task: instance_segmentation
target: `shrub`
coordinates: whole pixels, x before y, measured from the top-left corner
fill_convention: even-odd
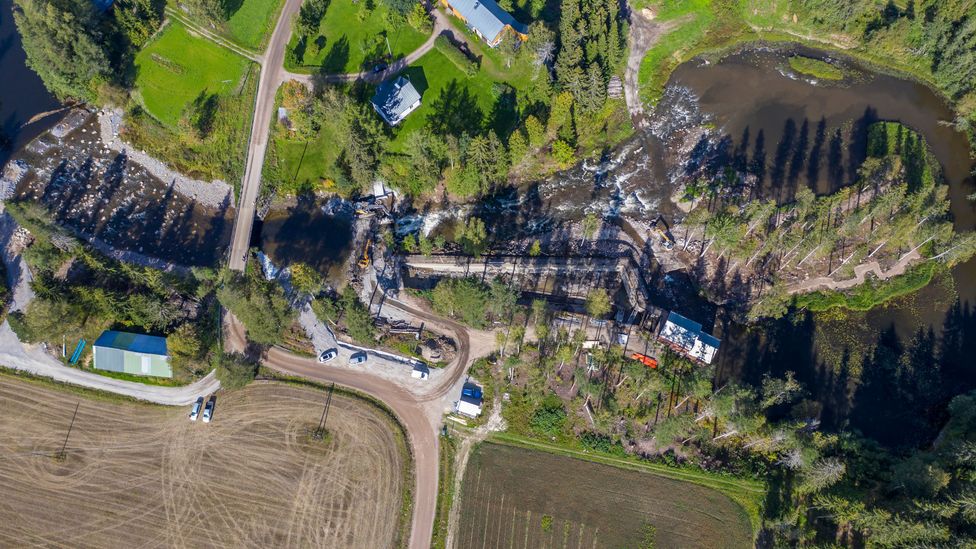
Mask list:
[[[446,57],[460,70],[467,76],[471,77],[477,74],[479,68],[477,63],[472,60],[449,39],[443,35],[439,35],[435,40],[435,48],[439,51]]]
[[[479,328],[485,325],[488,297],[488,291],[481,282],[473,278],[463,279],[445,279],[440,281],[431,293],[431,299],[434,310],[440,314],[457,319],[471,326]]]
[[[257,362],[250,359],[241,354],[220,354],[215,364],[217,377],[220,382],[222,387],[229,390],[241,389],[255,379],[258,370],[258,366]]]
[[[549,436],[557,436],[562,432],[566,422],[567,415],[562,402],[557,395],[549,394],[543,399],[542,403],[535,411],[530,422],[531,428],[538,434]]]

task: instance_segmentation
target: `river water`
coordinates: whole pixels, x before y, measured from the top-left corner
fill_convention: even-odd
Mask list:
[[[14,152],[57,122],[58,116],[49,116],[31,124],[27,124],[34,116],[47,112],[57,110],[61,105],[46,89],[38,76],[26,66],[26,57],[12,16],[13,0],[0,0],[0,74],[4,80],[0,88],[0,136],[6,136],[10,141],[9,146],[0,148],[0,167],[4,164]]]

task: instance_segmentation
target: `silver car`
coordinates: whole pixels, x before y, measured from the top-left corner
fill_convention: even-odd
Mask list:
[[[208,423],[211,421],[213,413],[215,407],[216,397],[212,395],[207,402],[203,412],[202,419],[203,423]]]
[[[189,415],[189,419],[192,421],[196,421],[200,412],[204,402],[204,397],[200,396],[193,405],[193,406]]]
[[[334,348],[323,351],[318,358],[318,363],[325,363],[329,362],[333,360],[338,356],[337,349]]]
[[[351,365],[357,365],[365,363],[367,359],[367,354],[364,352],[360,352],[354,354],[350,356],[349,363]]]

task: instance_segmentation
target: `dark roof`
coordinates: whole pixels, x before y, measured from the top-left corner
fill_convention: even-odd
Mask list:
[[[91,0],[96,9],[103,12],[108,10],[114,3],[114,0]]]
[[[468,25],[479,31],[486,40],[491,41],[504,29],[505,25],[509,25],[521,33],[526,34],[527,30],[525,26],[517,22],[509,13],[504,10],[493,0],[448,0],[450,6],[462,16],[464,17]]]
[[[471,397],[476,398],[480,400],[482,396],[482,389],[478,385],[468,382],[470,383],[465,383],[462,389],[462,397]]]
[[[93,346],[117,349],[139,353],[165,356],[167,353],[166,338],[125,332],[113,331],[104,331],[94,344]]]
[[[374,106],[387,122],[394,124],[400,121],[409,111],[414,104],[422,98],[410,81],[401,75],[394,80],[389,80],[379,85],[372,100]]]

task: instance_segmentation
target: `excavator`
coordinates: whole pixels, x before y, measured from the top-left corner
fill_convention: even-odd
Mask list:
[[[651,224],[651,230],[659,235],[662,244],[668,251],[674,248],[675,241],[667,225],[662,216],[659,215]]]
[[[370,262],[370,256],[369,254],[372,241],[368,240],[364,249],[363,255],[359,261],[358,265],[361,269],[365,269],[369,266]]]

